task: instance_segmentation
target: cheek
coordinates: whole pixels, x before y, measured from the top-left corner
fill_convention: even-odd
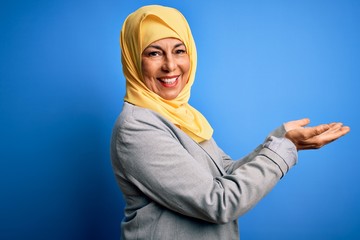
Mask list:
[[[183,65],[183,74],[187,77],[187,81],[189,80],[190,70],[190,61],[186,61]]]
[[[148,75],[149,75],[149,65],[146,61],[142,61],[141,68],[141,73],[143,78]]]
[[[156,78],[157,68],[157,64],[151,61],[142,60],[142,73],[141,71],[142,77],[142,81],[148,89],[154,92],[156,92],[157,87],[156,86],[156,82],[154,79]]]
[[[154,67],[151,63],[147,61],[143,61],[142,64],[142,73],[141,71],[143,81],[145,82],[150,80],[154,75],[155,74]]]

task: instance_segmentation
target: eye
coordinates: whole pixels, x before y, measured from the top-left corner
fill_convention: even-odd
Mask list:
[[[184,49],[179,49],[175,50],[175,53],[180,55],[185,54],[186,54],[186,50]]]
[[[147,53],[147,56],[152,57],[154,57],[161,56],[161,52],[159,51],[151,51]]]

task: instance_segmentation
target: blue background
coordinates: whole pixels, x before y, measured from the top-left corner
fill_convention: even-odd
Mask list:
[[[140,6],[155,3],[176,7],[185,15],[191,26],[197,44],[199,56],[197,78],[192,91],[191,103],[208,118],[215,130],[214,136],[220,146],[234,158],[240,158],[257,146],[272,129],[287,121],[309,116],[313,125],[333,121],[342,121],[353,129],[348,135],[318,151],[299,152],[299,164],[253,209],[240,219],[242,239],[360,239],[360,187],[359,160],[357,152],[359,131],[360,29],[360,1],[341,0],[331,1],[208,1],[201,3],[193,1],[139,1],[109,0],[17,1],[3,0],[0,4],[0,200],[0,239],[8,240],[19,239],[119,239],[124,203],[112,172],[109,154],[109,143],[113,123],[121,109],[125,83],[120,64],[119,33],[125,17]]]

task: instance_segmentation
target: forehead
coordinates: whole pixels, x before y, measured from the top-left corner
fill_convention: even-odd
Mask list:
[[[148,46],[146,48],[154,46],[169,47],[173,47],[181,45],[184,45],[182,41],[176,38],[165,38],[153,42]]]

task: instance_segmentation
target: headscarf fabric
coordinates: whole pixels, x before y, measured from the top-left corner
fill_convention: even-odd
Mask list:
[[[143,6],[131,14],[127,17],[122,27],[120,40],[121,48],[123,72],[126,79],[126,94],[124,100],[135,105],[153,110],[166,118],[182,130],[198,143],[212,138],[213,130],[204,116],[188,103],[190,96],[191,87],[195,78],[197,59],[197,55],[195,43],[189,26],[183,15],[177,9],[157,5]],[[143,80],[141,65],[141,54],[147,46],[156,41],[165,38],[176,38],[183,42],[186,48],[190,61],[190,71],[188,81],[184,88],[175,99],[169,100],[164,99],[146,87]]]

